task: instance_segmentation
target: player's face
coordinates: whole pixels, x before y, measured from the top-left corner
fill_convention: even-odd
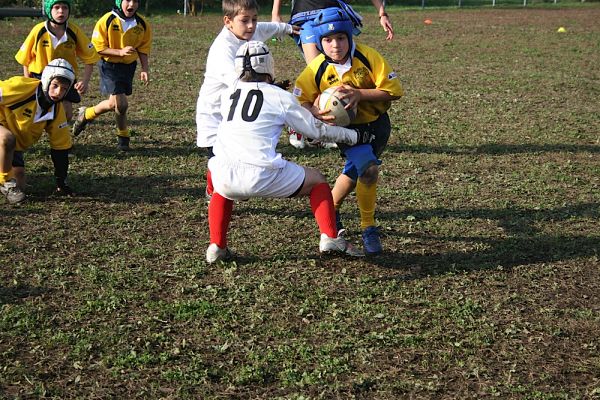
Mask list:
[[[57,3],[52,6],[52,7],[51,11],[52,17],[56,23],[62,24],[63,23],[69,18],[69,8],[67,4],[65,3]]]
[[[323,37],[321,43],[324,53],[335,62],[340,63],[344,63],[349,55],[349,41],[347,35],[344,33],[335,33],[330,35]]]
[[[131,18],[136,12],[139,6],[139,0],[122,0],[121,7],[123,12],[127,18]]]
[[[249,10],[243,9],[232,19],[226,16],[224,17],[224,21],[225,25],[238,39],[245,40],[250,40],[254,34],[256,28],[257,22],[257,10]]]
[[[70,86],[69,84],[58,79],[54,78],[50,83],[48,90],[48,97],[54,102],[59,102],[64,98],[68,91]]]

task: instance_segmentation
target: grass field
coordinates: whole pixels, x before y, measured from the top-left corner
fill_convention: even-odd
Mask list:
[[[162,399],[459,399],[463,398],[600,399],[600,6],[596,4],[566,9],[533,9],[390,11],[397,37],[386,43],[373,15],[367,16],[365,29],[359,40],[379,49],[399,73],[407,94],[392,107],[393,137],[383,158],[377,217],[384,235],[385,254],[369,259],[319,258],[318,233],[306,200],[255,200],[235,204],[229,243],[238,256],[235,262],[209,266],[203,262],[208,236],[204,189],[205,157],[195,147],[195,105],[208,47],[221,26],[217,14],[194,18],[155,16],[150,85],[146,89],[136,82],[130,112],[133,152],[118,154],[111,115],[100,118],[75,141],[69,179],[78,196],[68,199],[52,197],[52,167],[45,139],[26,153],[29,198],[22,206],[0,205],[0,398]],[[13,57],[35,20],[0,20],[1,80],[21,72]],[[333,182],[343,163],[335,150],[295,150],[282,138],[280,149],[287,158],[321,169]],[[294,79],[304,65],[290,39],[271,44],[279,78]],[[360,244],[358,213],[354,197],[342,209],[351,241]],[[99,101],[96,75],[85,105]],[[90,35],[94,20],[79,20]]]

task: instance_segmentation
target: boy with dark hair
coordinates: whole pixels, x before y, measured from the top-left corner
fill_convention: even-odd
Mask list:
[[[338,141],[350,145],[371,137],[360,137],[357,131],[325,124],[313,117],[309,111],[299,105],[292,94],[274,85],[274,62],[267,46],[263,42],[251,41],[241,46],[235,58],[235,72],[240,79],[222,94],[222,121],[219,127],[214,148],[214,156],[209,161],[209,168],[212,174],[215,189],[209,205],[208,213],[210,234],[210,244],[206,252],[206,261],[211,263],[228,258],[230,254],[227,245],[227,233],[233,207],[233,200],[247,199],[251,197],[274,198],[285,198],[309,195],[311,207],[320,231],[319,249],[321,253],[338,253],[354,256],[362,256],[362,252],[358,251],[342,237],[337,234],[331,190],[323,175],[316,169],[300,166],[282,158],[281,154],[275,151],[284,124],[301,130],[311,137]]]
[[[285,23],[257,22],[258,6],[256,0],[224,0],[222,4],[224,26],[219,34],[212,43],[207,57],[204,80],[199,92],[196,113],[197,135],[197,147],[205,148],[209,159],[213,156],[212,147],[215,141],[217,130],[222,119],[220,109],[222,91],[226,89],[239,77],[235,75],[234,62],[236,51],[245,43],[250,40],[264,41],[274,37],[281,37],[298,31],[298,28]],[[208,169],[206,193],[209,197],[212,193],[212,183],[209,170]]]
[[[115,0],[115,7],[97,21],[92,37],[92,42],[102,58],[100,65],[101,91],[110,97],[93,107],[80,107],[78,116],[73,127],[74,136],[79,135],[90,121],[107,112],[114,111],[117,127],[118,149],[122,151],[129,151],[130,131],[127,124],[128,96],[132,94],[133,78],[135,73],[138,57],[141,65],[140,79],[146,86],[149,81],[149,69],[148,56],[151,49],[152,33],[149,23],[145,18],[137,13],[140,4],[139,0]]]
[[[25,165],[23,153],[40,139],[43,132],[47,132],[51,149],[51,157],[54,165],[57,193],[69,195],[73,193],[66,181],[69,163],[68,152],[72,145],[67,121],[62,101],[75,81],[74,69],[65,59],[54,59],[44,67],[40,79],[18,76],[0,82],[0,193],[12,204],[19,203],[25,199]]]
[[[318,39],[317,46],[322,53],[307,66],[297,79],[294,91],[300,103],[307,108],[317,117],[325,121],[335,123],[334,119],[318,109],[315,102],[324,90],[332,86],[342,86],[337,90],[348,102],[346,109],[357,107],[357,116],[350,127],[374,135],[374,140],[369,144],[351,146],[338,145],[346,161],[342,173],[337,179],[332,191],[335,208],[339,210],[346,196],[356,188],[356,195],[361,217],[362,235],[365,253],[372,255],[381,253],[382,249],[378,229],[375,224],[375,210],[377,182],[381,155],[390,136],[391,124],[387,112],[392,102],[403,95],[402,87],[395,73],[383,57],[375,50],[365,45],[354,43],[352,34],[353,24],[348,15],[341,9],[326,9],[319,13],[313,21],[313,29]],[[338,217],[338,229],[342,227]]]
[[[82,94],[86,93],[93,70],[94,64],[100,59],[94,47],[87,36],[78,25],[68,21],[71,13],[72,0],[44,0],[43,8],[47,21],[35,25],[14,57],[23,67],[24,77],[40,78],[43,69],[52,59],[61,58],[66,60],[73,66],[76,76],[78,71],[77,57],[85,64],[82,80],[75,83],[68,92],[63,102],[67,118],[70,122],[73,115],[72,103],[80,103]]]

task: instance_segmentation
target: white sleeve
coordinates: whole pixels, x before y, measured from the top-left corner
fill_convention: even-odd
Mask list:
[[[251,40],[258,40],[264,42],[274,37],[281,38],[288,34],[292,34],[292,26],[286,23],[268,22],[258,22],[257,25],[256,30]]]
[[[358,139],[358,133],[354,130],[337,126],[329,125],[317,119],[305,108],[298,104],[295,99],[281,98],[286,110],[285,123],[298,132],[311,138],[320,140],[326,142],[333,142],[344,143],[350,145],[354,145]]]

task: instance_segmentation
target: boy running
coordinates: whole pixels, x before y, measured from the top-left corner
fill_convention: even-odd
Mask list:
[[[313,30],[319,39],[317,45],[322,53],[309,64],[297,79],[294,91],[300,103],[320,119],[335,123],[331,116],[319,111],[314,102],[327,87],[342,85],[338,91],[349,101],[347,109],[357,107],[357,116],[350,127],[373,134],[375,139],[369,144],[351,146],[339,145],[346,160],[342,173],[337,179],[332,192],[335,207],[338,211],[346,196],[356,188],[357,202],[360,210],[362,234],[365,253],[372,255],[382,253],[382,247],[375,221],[376,190],[381,155],[390,136],[391,126],[387,112],[392,102],[403,95],[402,87],[395,73],[381,55],[375,50],[365,45],[354,43],[352,34],[353,26],[351,20],[343,10],[330,8],[319,13],[313,23]],[[338,229],[342,227],[338,217]]]
[[[93,69],[94,64],[100,59],[89,39],[79,26],[68,21],[71,14],[72,0],[45,0],[43,4],[44,14],[48,20],[34,26],[15,56],[16,60],[23,66],[24,77],[40,78],[43,69],[52,59],[61,58],[66,60],[73,66],[76,76],[78,71],[77,57],[85,64],[82,80],[75,83],[68,92],[63,102],[67,118],[70,122],[73,115],[72,103],[81,103],[81,95],[86,94]]]
[[[137,13],[140,4],[139,0],[115,0],[115,7],[96,22],[91,41],[102,58],[100,65],[101,89],[102,94],[109,94],[109,98],[92,107],[80,107],[78,116],[73,127],[73,136],[79,135],[90,121],[107,112],[114,111],[117,127],[118,149],[122,151],[130,151],[130,133],[127,122],[128,98],[132,93],[133,79],[135,73],[138,57],[141,65],[140,79],[146,86],[149,81],[149,67],[148,56],[151,49],[152,33],[147,19]]]

